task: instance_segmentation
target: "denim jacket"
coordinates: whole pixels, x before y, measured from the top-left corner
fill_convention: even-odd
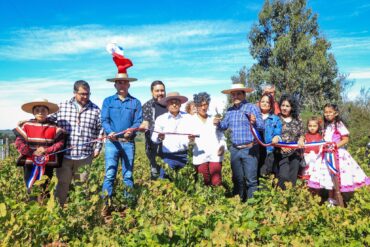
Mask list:
[[[264,120],[265,127],[264,134],[264,139],[265,143],[270,143],[272,140],[274,136],[279,136],[280,142],[281,140],[282,124],[280,119],[277,115],[271,114],[270,114],[267,119]],[[273,151],[275,147],[271,146],[267,146],[266,149],[268,153]]]

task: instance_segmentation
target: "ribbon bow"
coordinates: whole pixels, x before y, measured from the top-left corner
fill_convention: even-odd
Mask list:
[[[41,156],[32,156],[32,162],[33,160],[31,176],[27,182],[27,189],[30,189],[33,185],[36,180],[41,180],[41,179],[45,172],[45,167],[47,163],[49,160],[49,155],[45,155]]]

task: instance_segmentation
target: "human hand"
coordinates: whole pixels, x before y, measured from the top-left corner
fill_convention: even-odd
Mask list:
[[[98,157],[100,153],[100,151],[99,150],[95,150],[93,156],[94,159]]]
[[[256,116],[254,114],[250,114],[249,116],[249,120],[252,125],[256,123]]]
[[[130,130],[127,130],[124,134],[124,138],[128,138],[134,133]]]
[[[305,142],[304,137],[300,137],[298,141],[298,147],[300,148],[304,148],[304,146]]]
[[[108,136],[107,138],[112,141],[116,141],[117,139],[118,138],[114,135],[117,134],[115,132],[111,132]]]
[[[218,151],[218,156],[222,156],[223,155],[225,151],[225,147],[223,145],[221,146],[220,147]]]
[[[218,125],[220,123],[221,119],[221,117],[215,117],[213,120],[213,124],[216,125]]]
[[[163,133],[159,133],[158,135],[158,139],[161,141],[163,141],[165,138],[165,134]]]
[[[279,137],[278,136],[274,136],[272,139],[271,143],[274,144],[278,143],[279,141]]]

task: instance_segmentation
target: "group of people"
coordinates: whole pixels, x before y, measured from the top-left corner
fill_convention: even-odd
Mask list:
[[[301,166],[302,174],[309,188],[333,190],[333,177],[325,163],[322,146],[304,147],[307,143],[324,141],[332,143],[335,147],[335,156],[340,184],[340,191],[347,192],[368,184],[369,179],[344,147],[349,142],[349,133],[339,116],[339,110],[335,104],[324,105],[324,125],[319,117],[311,117],[307,123],[307,133],[299,115],[298,101],[290,94],[283,94],[279,102],[275,101],[275,88],[268,84],[264,89],[263,94],[257,104],[248,102],[246,96],[254,90],[241,84],[232,84],[232,88],[221,91],[230,96],[231,104],[222,118],[218,113],[215,117],[208,114],[211,99],[209,94],[205,92],[194,94],[192,99],[194,107],[189,106],[188,112],[181,111],[181,105],[187,102],[188,98],[177,92],[166,93],[165,84],[161,81],[154,81],[150,86],[152,98],[142,106],[140,101],[129,93],[130,83],[137,79],[129,77],[125,71],[108,80],[113,83],[117,93],[105,99],[101,109],[90,100],[90,85],[85,81],[76,81],[74,85],[74,95],[71,99],[57,105],[46,100],[36,100],[22,105],[23,110],[34,115],[34,119],[20,122],[14,130],[16,137],[15,145],[20,154],[17,164],[23,166],[26,185],[29,193],[35,180],[44,174],[50,179],[55,167],[58,180],[55,194],[62,206],[66,203],[72,178],[85,182],[88,178],[88,172],[80,173],[79,168],[91,164],[93,159],[99,155],[105,141],[105,174],[102,189],[103,198],[112,198],[119,162],[122,162],[122,175],[124,184],[129,188],[134,186],[133,173],[135,154],[135,138],[137,131],[145,131],[145,148],[150,166],[151,179],[164,179],[169,177],[163,168],[157,164],[156,158],[160,157],[171,169],[178,171],[188,163],[188,150],[192,149],[192,161],[196,171],[203,176],[205,185],[218,186],[222,185],[222,167],[225,151],[229,150],[234,194],[239,196],[243,202],[252,197],[258,188],[259,178],[272,173],[277,176],[279,188],[286,189],[286,181],[295,185]],[[278,146],[279,143],[295,143],[295,147]],[[229,146],[223,133],[230,129]],[[332,191],[329,197],[331,204],[336,204]],[[103,214],[109,214],[109,207],[105,207]],[[129,197],[129,192],[125,191],[125,195]]]

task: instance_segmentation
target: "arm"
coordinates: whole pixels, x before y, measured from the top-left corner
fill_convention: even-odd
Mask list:
[[[276,117],[275,129],[274,127],[273,132],[273,136],[272,143],[279,143],[277,142],[282,141],[281,135],[282,131],[282,125],[281,121],[279,117]]]
[[[104,130],[107,135],[111,134],[114,131],[111,128],[110,123],[109,106],[109,102],[108,98],[106,98],[103,103],[101,114],[101,120],[102,126]]]
[[[94,158],[95,158],[100,154],[103,144],[102,139],[104,136],[104,130],[102,126],[101,119],[98,117],[96,121],[96,131],[99,132],[98,137],[100,139],[97,143],[96,141],[94,152]]]
[[[223,119],[216,125],[218,130],[223,131],[227,129],[228,129],[229,125],[229,114],[227,111]]]
[[[45,153],[48,154],[61,150],[63,148],[65,141],[65,133],[63,129],[58,128],[57,133],[57,137],[56,135],[55,141],[53,145],[48,147],[45,149]]]
[[[23,137],[17,136],[15,142],[15,146],[20,154],[26,156],[32,156],[33,152],[31,148],[30,148],[28,144]]]
[[[163,132],[164,128],[164,127],[161,122],[161,116],[155,120],[154,129],[153,134],[152,132],[151,140],[155,143],[160,143],[164,138],[165,137],[156,132]]]
[[[256,130],[263,131],[265,127],[264,126],[264,121],[263,121],[261,112],[259,108],[255,105],[251,104],[252,108],[251,106],[251,113],[256,116],[256,120],[254,124],[254,126],[258,129]]]

